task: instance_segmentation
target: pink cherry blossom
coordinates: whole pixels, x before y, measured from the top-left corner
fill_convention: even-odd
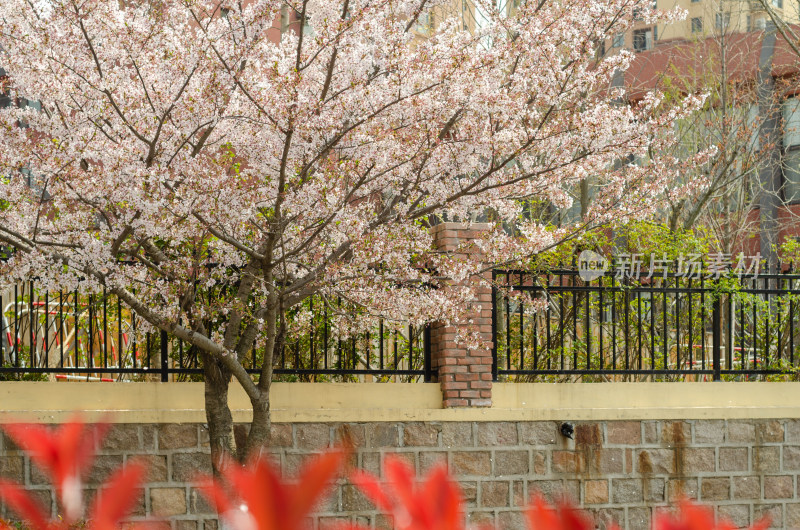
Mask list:
[[[4,0],[0,5],[0,64],[9,73],[11,95],[40,101],[43,109],[7,108],[0,111],[0,191],[0,242],[18,250],[0,271],[14,280],[36,275],[47,288],[105,289],[121,297],[149,326],[165,330],[218,360],[244,387],[254,404],[266,407],[267,385],[257,385],[237,360],[257,340],[266,347],[265,376],[280,330],[280,314],[311,296],[345,300],[366,309],[360,319],[465,323],[479,276],[494,265],[521,261],[590,226],[645,217],[668,195],[693,193],[703,182],[671,187],[685,166],[704,163],[706,152],[685,160],[669,156],[674,122],[702,105],[703,95],[690,94],[680,102],[666,102],[656,93],[631,103],[612,84],[615,72],[627,69],[632,55],[626,52],[596,60],[597,43],[633,26],[635,9],[648,22],[666,22],[684,13],[652,11],[646,0],[561,0],[557,2],[522,2],[513,14],[485,0],[475,2],[482,22],[469,31],[449,0],[254,0],[246,2],[196,1]],[[488,219],[478,240],[461,242],[460,252],[444,254],[436,250],[428,227],[438,219],[470,222]],[[530,210],[570,207],[581,181],[590,179],[594,196],[582,221],[555,230]],[[235,297],[200,297],[197,293],[221,282],[239,285]],[[416,33],[414,21],[424,10],[434,19],[435,30],[425,39]],[[228,327],[213,334],[202,323],[225,319]],[[30,188],[22,169],[29,169],[36,185]]]

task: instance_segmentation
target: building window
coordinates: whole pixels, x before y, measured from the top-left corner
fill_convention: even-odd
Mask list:
[[[426,35],[430,33],[432,28],[432,21],[430,12],[426,11],[419,14],[415,24],[415,30],[418,32]]]
[[[615,48],[620,48],[624,46],[625,41],[625,37],[624,33],[619,33],[615,34],[612,40],[612,47]]]
[[[757,18],[755,22],[755,29],[758,30],[765,30],[766,28],[767,22],[766,18]]]
[[[8,107],[11,106],[11,100],[8,91],[4,91],[2,90],[4,82],[8,81],[7,80],[6,73],[4,69],[0,67],[0,108]]]
[[[600,59],[604,57],[606,53],[605,42],[600,40],[597,44],[596,51],[596,56],[599,60]]]
[[[731,16],[730,13],[716,13],[715,20],[715,25],[716,29],[720,30],[727,29],[730,25],[730,20]]]
[[[796,146],[797,148],[786,152],[784,156],[783,174],[784,178],[784,200],[788,203],[795,203],[800,202],[800,146]]]
[[[633,47],[635,51],[639,52],[652,49],[653,48],[654,34],[652,27],[651,28],[636,30],[633,33]]]
[[[703,22],[702,18],[698,17],[695,17],[691,19],[691,29],[692,33],[701,33],[703,30]]]
[[[800,101],[796,98],[788,98],[783,105],[784,132],[783,137],[784,157],[783,161],[784,193],[784,199],[788,202],[800,202]]]
[[[783,0],[772,0],[771,4],[774,7],[782,9],[783,7]]]

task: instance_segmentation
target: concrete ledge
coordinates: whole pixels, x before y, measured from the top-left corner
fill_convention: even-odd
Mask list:
[[[493,408],[443,409],[440,384],[358,383],[277,383],[273,385],[272,398],[273,420],[277,423],[297,422],[476,421],[516,421],[561,420],[586,421],[662,419],[741,419],[800,418],[800,383],[716,383],[601,383],[551,384],[497,383],[493,385]],[[5,382],[0,385],[0,422],[19,421],[62,422],[77,411],[92,419],[104,418],[114,423],[205,423],[203,383],[85,383]],[[230,401],[235,421],[244,422],[250,420],[250,403],[243,391],[232,383]]]
[[[0,382],[0,422],[27,421],[50,423],[62,422],[77,412],[91,419],[102,419],[116,423],[205,423],[204,383],[103,383],[73,382]],[[274,383],[271,392],[273,422],[351,421],[394,421],[408,419],[422,411],[441,409],[442,401],[439,383],[419,384],[381,383],[370,384],[324,383]],[[251,421],[251,402],[238,384],[231,383],[229,401],[236,422]]]
[[[733,419],[800,418],[800,382],[659,382],[655,383],[619,383],[537,384],[497,383],[493,385],[493,400],[496,411],[504,410],[503,415],[521,415],[527,420],[557,420],[561,419],[586,420],[701,419]]]

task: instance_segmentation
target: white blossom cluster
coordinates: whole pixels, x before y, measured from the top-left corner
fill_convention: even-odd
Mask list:
[[[11,94],[42,102],[42,111],[6,108],[0,116],[0,242],[18,250],[0,271],[17,279],[35,275],[51,287],[107,288],[119,294],[146,320],[213,354],[227,355],[247,339],[247,328],[274,337],[279,313],[318,293],[367,307],[366,315],[421,323],[433,320],[465,321],[471,307],[470,278],[494,264],[514,263],[551,246],[584,226],[647,216],[667,193],[692,193],[702,181],[676,190],[669,186],[686,165],[703,163],[705,154],[686,162],[662,155],[673,142],[672,123],[702,105],[702,96],[690,95],[678,104],[666,103],[655,93],[629,105],[610,85],[615,72],[630,65],[629,52],[596,60],[596,43],[633,25],[634,14],[659,23],[682,15],[648,10],[650,2],[634,0],[523,1],[513,15],[480,1],[484,22],[474,31],[465,31],[460,17],[439,19],[429,38],[421,39],[411,28],[420,12],[446,6],[448,0],[257,0],[239,3],[204,0],[4,2],[0,3],[0,64],[8,71]],[[569,207],[574,186],[590,176],[597,190],[583,225],[553,230],[524,214],[531,202]],[[452,255],[436,251],[429,228],[434,219],[467,221],[484,214],[490,221],[483,234]],[[206,337],[196,322],[228,316],[240,325],[229,333]],[[239,296],[198,296],[219,284],[238,285]],[[30,189],[18,170],[29,168],[39,185]]]

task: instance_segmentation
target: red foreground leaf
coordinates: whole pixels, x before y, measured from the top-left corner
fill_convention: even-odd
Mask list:
[[[90,525],[93,530],[113,530],[117,529],[121,520],[131,512],[137,499],[137,491],[144,479],[146,472],[146,466],[138,462],[128,464],[115,472],[110,479],[106,481],[100,493],[96,498],[89,515]]]
[[[45,512],[44,507],[26,491],[20,485],[2,480],[0,483],[0,496],[7,505],[12,510],[26,521],[31,530],[45,530],[50,524],[49,518],[50,514]]]
[[[32,530],[62,530],[77,522],[84,514],[82,477],[90,470],[95,454],[95,443],[99,443],[109,428],[108,424],[89,425],[77,419],[52,429],[36,424],[10,424],[2,427],[20,448],[26,451],[39,468],[50,477],[55,487],[60,506],[64,509],[63,517],[51,521],[49,512],[21,486],[10,482],[0,481],[0,496],[13,511],[23,518]],[[129,513],[137,499],[136,493],[144,478],[145,468],[142,464],[133,463],[116,471],[104,485],[95,500],[89,516],[88,528],[92,530],[110,530],[118,528],[123,518]]]
[[[56,489],[59,500],[64,511],[64,519],[69,523],[75,522],[83,515],[82,476],[91,468],[95,453],[95,442],[103,438],[109,427],[107,423],[89,425],[76,419],[63,424],[55,429],[51,429],[39,424],[7,424],[3,428],[16,444],[26,451],[37,466],[49,476]]]
[[[357,472],[352,476],[353,481],[373,503],[393,516],[395,527],[399,530],[464,530],[463,498],[460,488],[450,477],[445,466],[437,466],[426,476],[422,484],[415,484],[413,469],[403,460],[394,456],[387,456],[384,462],[387,483],[382,486],[374,476],[364,472]]]
[[[676,513],[672,514],[666,511],[658,512],[654,519],[653,530],[734,530],[738,527],[726,520],[715,521],[714,513],[712,508],[700,505],[686,499],[681,499],[678,503],[678,509]],[[770,517],[764,517],[753,525],[749,530],[766,530],[770,524]]]
[[[245,467],[229,462],[222,472],[226,485],[206,477],[200,480],[199,489],[229,526],[237,530],[299,530],[303,527],[332,481],[336,478],[344,462],[345,453],[340,450],[325,453],[308,461],[300,472],[296,482],[288,482],[281,479],[280,472],[264,459],[252,461]]]
[[[547,503],[541,495],[537,494],[533,498],[525,513],[527,523],[529,530],[591,530],[595,528],[591,518],[586,514],[565,501],[558,504],[556,509]]]

